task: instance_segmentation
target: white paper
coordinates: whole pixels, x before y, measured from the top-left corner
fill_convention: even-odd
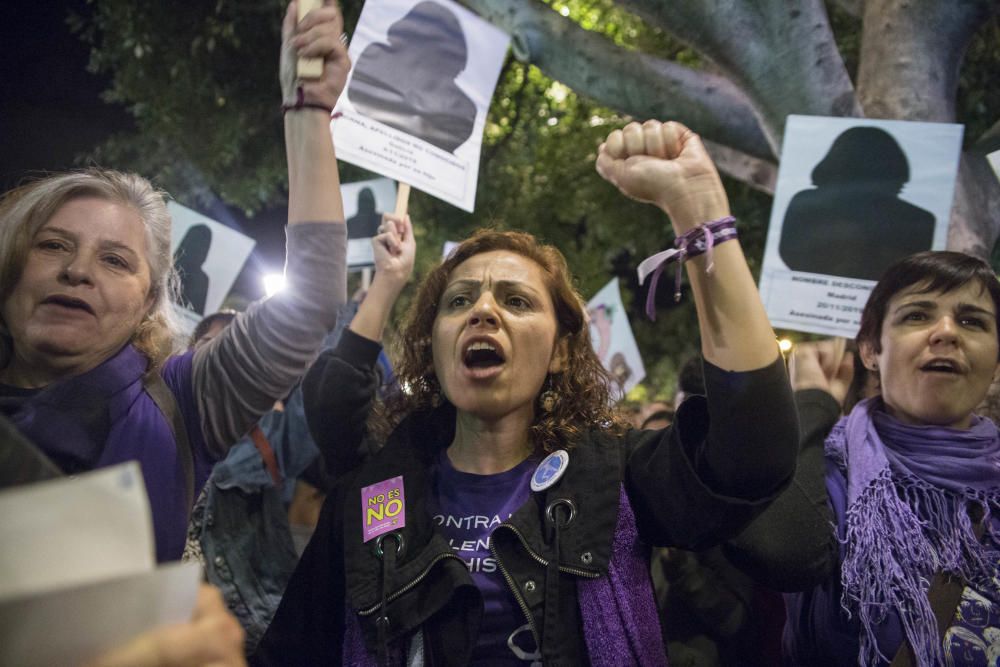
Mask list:
[[[773,327],[851,338],[857,333],[861,314],[871,289],[887,265],[915,251],[945,249],[962,136],[962,126],[950,124],[791,115],[788,119],[761,274],[760,293]]]
[[[158,625],[188,621],[195,604],[202,570],[197,563],[174,563],[155,569],[152,518],[139,464],[132,462],[87,473],[0,491],[0,665],[24,666],[78,665]]]
[[[645,378],[645,370],[621,297],[618,279],[614,278],[601,289],[588,303],[588,312],[590,319],[590,332],[592,343],[599,359],[607,370],[618,380],[620,392],[613,392],[616,398],[620,399]]]
[[[509,36],[451,0],[387,0],[366,3],[348,49],[353,65],[344,94],[340,96],[331,126],[338,157],[440,198],[470,212],[474,207],[483,132],[488,109],[509,43]]]
[[[138,464],[134,462],[70,478],[51,480],[3,491],[0,498],[0,600],[28,593],[38,593],[108,577],[150,571],[155,565],[152,521],[142,475]]]
[[[0,601],[0,665],[16,665],[20,667],[50,667],[54,665],[78,665],[126,642],[142,632],[159,625],[189,621],[196,599],[201,575],[199,564],[177,562],[149,571],[118,578],[101,580],[76,587]]]

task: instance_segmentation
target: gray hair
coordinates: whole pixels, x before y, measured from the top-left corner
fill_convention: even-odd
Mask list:
[[[57,174],[40,179],[10,191],[0,199],[0,304],[5,301],[18,283],[35,234],[68,201],[82,197],[95,197],[128,207],[137,212],[145,228],[146,244],[145,257],[150,268],[152,306],[133,333],[131,341],[149,360],[152,367],[158,367],[176,348],[179,330],[171,305],[177,290],[177,277],[173,268],[171,248],[171,222],[164,193],[158,190],[146,179],[136,174],[94,168],[85,170]],[[8,365],[13,353],[13,341],[0,313],[0,370]]]

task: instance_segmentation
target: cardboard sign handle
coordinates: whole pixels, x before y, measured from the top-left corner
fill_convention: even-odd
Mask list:
[[[324,62],[322,58],[305,58],[301,57],[297,59],[297,77],[301,79],[319,79],[322,75]],[[300,23],[307,13],[322,6],[324,0],[298,0],[297,7],[297,19]]]
[[[407,213],[408,205],[408,201],[411,189],[409,184],[400,182],[398,183],[396,203],[394,214],[398,216],[405,216]]]

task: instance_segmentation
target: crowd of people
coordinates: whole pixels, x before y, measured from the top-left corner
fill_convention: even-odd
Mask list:
[[[467,238],[422,278],[402,320],[393,320],[394,304],[413,276],[416,236],[409,215],[384,215],[373,236],[375,279],[355,301],[347,300],[346,225],[328,119],[350,71],[340,11],[330,4],[297,19],[294,1],[285,16],[280,67],[288,166],[287,289],[240,312],[211,313],[181,350],[170,304],[176,289],[165,196],[139,175],[97,169],[53,175],[8,192],[0,204],[0,482],[7,488],[138,460],[151,506],[157,561],[197,560],[207,575],[189,623],[158,627],[89,660],[89,665],[667,665],[993,665],[1000,656],[1000,432],[979,412],[1000,369],[1000,283],[986,262],[957,252],[926,251],[897,261],[881,276],[864,309],[856,342],[834,339],[798,344],[785,364],[744,256],[722,183],[698,135],[679,123],[650,120],[612,131],[597,152],[596,172],[624,195],[660,208],[683,250],[700,329],[700,355],[683,365],[675,398],[629,412],[614,401],[615,380],[594,353],[586,308],[560,251],[524,232],[484,229]],[[323,58],[321,79],[296,78],[297,57]]]

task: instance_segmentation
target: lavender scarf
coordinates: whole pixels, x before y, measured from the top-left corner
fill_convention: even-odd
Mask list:
[[[1000,434],[991,420],[974,417],[970,430],[903,424],[885,412],[879,397],[860,402],[849,415],[836,423],[826,442],[826,454],[847,471],[847,501],[845,549],[842,566],[843,608],[861,619],[860,665],[891,659],[880,654],[875,631],[891,611],[897,614],[920,667],[944,663],[938,628],[926,594],[930,578],[939,570],[960,576],[988,597],[1000,600],[1000,591],[993,581],[1000,553],[982,546],[975,536],[967,508],[977,504],[984,512],[984,521],[988,527],[991,507],[1000,504]],[[998,536],[988,529],[994,545]]]

